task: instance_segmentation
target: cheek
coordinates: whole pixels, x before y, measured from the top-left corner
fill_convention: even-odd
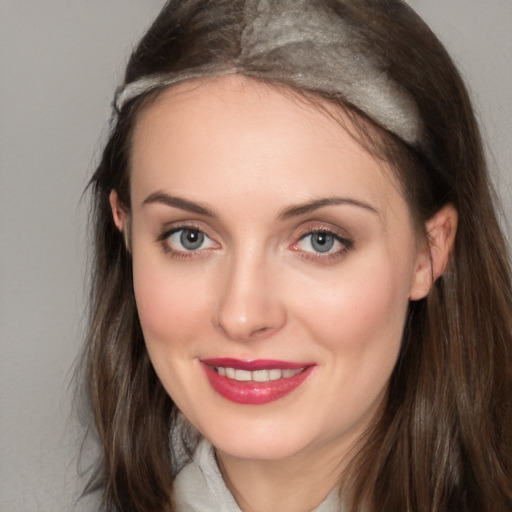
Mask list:
[[[155,371],[165,389],[179,409],[183,411],[190,420],[195,419],[195,408],[190,409],[190,405],[196,403],[197,375],[189,364],[198,357],[201,344],[197,340],[208,340],[207,330],[211,320],[206,305],[206,286],[197,287],[199,281],[194,279],[194,275],[184,271],[182,266],[159,256],[139,254],[135,249],[133,255],[134,289],[138,312],[147,350]]]
[[[385,395],[388,383],[399,353],[408,306],[407,279],[397,280],[397,274],[392,270],[393,266],[381,264],[375,265],[366,265],[343,274],[324,287],[323,292],[310,293],[303,297],[301,318],[309,339],[313,339],[321,350],[326,386],[331,386],[333,391],[330,395],[316,397],[318,404],[324,399],[325,421],[332,423],[334,435],[341,424],[346,429],[356,428],[371,419]]]
[[[394,270],[400,266],[388,258],[380,257],[369,259],[363,263],[360,259],[357,266],[347,265],[336,278],[324,283],[324,287],[311,290],[295,303],[296,310],[308,332],[308,337],[314,339],[321,346],[333,379],[339,381],[341,385],[351,389],[349,393],[355,403],[359,401],[368,401],[375,398],[386,385],[399,353],[408,306],[408,292],[409,276],[401,271]]]
[[[134,252],[133,262],[134,278],[134,289],[138,312],[144,335],[150,354],[162,347],[178,349],[189,346],[187,342],[199,333],[209,318],[206,308],[205,291],[209,288],[205,282],[200,283],[198,279],[183,270],[182,266],[166,260],[160,256],[156,258],[152,255]]]

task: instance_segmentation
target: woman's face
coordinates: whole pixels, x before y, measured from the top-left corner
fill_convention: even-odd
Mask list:
[[[322,450],[342,455],[369,424],[383,400],[400,347],[409,299],[423,295],[418,275],[425,262],[425,248],[417,240],[410,212],[391,171],[363,150],[334,118],[343,115],[327,104],[331,115],[287,93],[246,79],[231,77],[178,86],[165,92],[141,113],[133,135],[130,227],[136,302],[149,355],[163,386],[189,421],[223,453],[244,459],[281,459]],[[117,213],[118,226],[126,228],[128,219]]]

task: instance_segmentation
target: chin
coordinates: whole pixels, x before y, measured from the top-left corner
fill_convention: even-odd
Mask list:
[[[219,451],[233,457],[249,460],[264,460],[273,461],[286,459],[305,451],[316,441],[317,436],[302,425],[301,428],[294,428],[290,421],[281,422],[275,418],[259,419],[252,419],[248,421],[237,421],[232,418],[230,422],[226,424],[221,422],[215,425],[211,421],[203,426],[199,424],[198,429],[210,442]]]
[[[251,435],[242,435],[225,439],[208,439],[215,447],[219,451],[230,456],[245,460],[258,460],[275,461],[287,459],[292,457],[303,451],[305,447],[304,443],[294,439],[278,438],[273,434],[258,437]]]

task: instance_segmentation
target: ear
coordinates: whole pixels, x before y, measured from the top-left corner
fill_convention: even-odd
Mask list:
[[[118,229],[118,230],[122,232],[126,226],[126,218],[128,214],[125,208],[121,204],[118,196],[116,191],[112,190],[109,196],[109,200],[112,212],[114,223]]]
[[[118,196],[116,191],[112,190],[109,196],[109,200],[112,212],[114,223],[119,231],[123,234],[125,242],[126,248],[130,251],[129,236],[129,213],[121,203]]]
[[[429,292],[433,284],[444,272],[448,264],[453,247],[457,228],[458,215],[456,210],[452,204],[446,204],[425,223],[426,239],[422,247],[418,248],[418,255],[411,286],[410,297],[411,300],[418,300],[424,298]]]

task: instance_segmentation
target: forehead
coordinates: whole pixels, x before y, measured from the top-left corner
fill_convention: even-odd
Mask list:
[[[351,122],[341,109],[321,100],[310,101],[298,93],[237,76],[231,76],[180,84],[163,92],[140,112],[133,134],[131,161],[132,197],[152,194],[156,189],[182,193],[197,199],[219,201],[234,194],[247,197],[278,196],[291,202],[306,200],[332,192],[364,196],[380,206],[392,205],[396,195],[401,196],[400,188],[394,174],[386,164],[368,153],[349,131]]]

